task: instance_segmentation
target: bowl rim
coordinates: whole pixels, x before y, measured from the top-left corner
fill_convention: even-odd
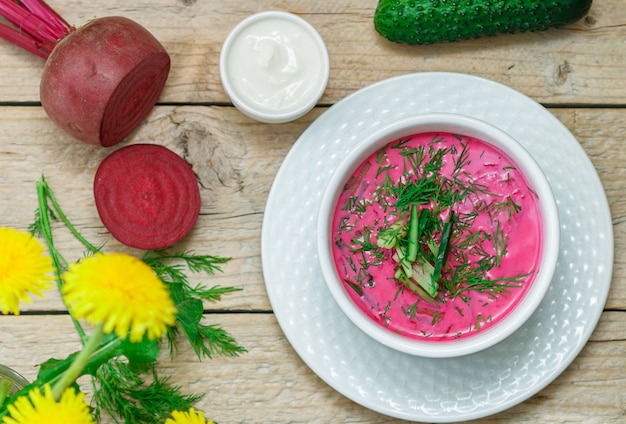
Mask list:
[[[311,110],[322,96],[328,83],[330,71],[330,63],[329,54],[325,43],[318,31],[307,21],[299,16],[289,12],[280,10],[271,10],[253,14],[240,21],[230,32],[223,43],[220,54],[219,65],[221,82],[226,93],[236,107],[247,116],[265,123],[284,123],[297,119]],[[233,44],[242,31],[254,23],[271,18],[283,19],[300,27],[308,34],[317,46],[321,63],[321,73],[318,79],[316,88],[301,106],[287,112],[278,111],[274,112],[265,111],[242,99],[238,92],[234,87],[229,76],[227,62]]]
[[[395,120],[376,130],[353,148],[334,171],[322,195],[317,228],[317,247],[318,259],[326,285],[336,303],[346,316],[362,331],[382,344],[399,351],[418,356],[437,358],[446,358],[468,355],[488,348],[507,338],[521,327],[539,306],[549,288],[555,272],[559,251],[560,228],[556,201],[550,184],[539,165],[526,148],[506,132],[482,120],[461,114],[434,112],[405,117]],[[341,189],[352,172],[369,156],[387,144],[401,137],[430,131],[449,132],[471,136],[492,144],[510,156],[526,177],[538,196],[542,220],[542,253],[538,272],[530,288],[518,305],[501,320],[486,330],[470,337],[446,341],[422,341],[393,333],[366,316],[350,298],[338,277],[332,254],[331,226],[335,207]]]
[[[10,379],[14,384],[9,393],[14,393],[28,385],[30,383],[23,376],[13,369],[5,365],[0,364],[0,377],[5,377]]]

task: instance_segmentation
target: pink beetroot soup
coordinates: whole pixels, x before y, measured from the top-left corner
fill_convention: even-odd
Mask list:
[[[392,331],[411,338],[438,341],[467,337],[489,328],[507,316],[527,293],[538,270],[542,244],[541,218],[537,196],[518,167],[505,153],[479,139],[447,133],[421,133],[393,141],[372,155],[358,167],[344,187],[335,209],[332,234],[334,259],[338,273],[352,299],[371,319]]]

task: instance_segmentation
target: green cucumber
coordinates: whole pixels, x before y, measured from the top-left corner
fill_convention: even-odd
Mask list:
[[[591,6],[592,0],[380,0],[374,15],[374,25],[379,34],[394,42],[412,44],[429,44],[472,39],[500,34],[539,31],[561,26],[577,21],[587,14]]]

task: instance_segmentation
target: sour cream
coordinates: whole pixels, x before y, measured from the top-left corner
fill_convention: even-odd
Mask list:
[[[328,80],[329,68],[328,54],[322,39],[313,27],[301,18],[286,12],[272,11],[257,14],[248,18],[235,27],[227,39],[221,52],[220,69],[223,84],[229,96],[237,108],[245,114],[262,122],[277,123],[290,121],[307,113],[316,103],[323,94]]]

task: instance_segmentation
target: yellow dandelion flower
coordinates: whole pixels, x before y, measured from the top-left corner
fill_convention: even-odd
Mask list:
[[[54,399],[50,385],[45,385],[43,394],[39,389],[34,389],[29,392],[28,396],[21,396],[12,404],[7,407],[8,414],[3,417],[2,424],[94,424],[95,422],[90,415],[88,406],[84,399],[84,393],[77,393],[73,388],[67,389],[64,391],[59,402]]]
[[[42,298],[41,292],[50,288],[52,284],[52,275],[53,269],[52,262],[49,256],[45,255],[45,248],[32,234],[11,228],[0,227],[0,305],[2,314],[12,313],[19,316],[19,303],[23,301],[32,303],[28,293]]]
[[[135,257],[121,253],[97,254],[71,265],[63,277],[64,281],[62,292],[70,310],[78,318],[82,318],[95,325],[102,325],[106,334],[114,332],[122,339],[130,335],[131,342],[140,342],[145,334],[152,340],[159,338],[175,321],[176,308],[169,294],[168,288],[158,277],[150,266]]]
[[[188,412],[176,411],[172,412],[172,418],[167,419],[164,424],[214,424],[214,422],[206,419],[201,411],[196,412],[193,407]]]

